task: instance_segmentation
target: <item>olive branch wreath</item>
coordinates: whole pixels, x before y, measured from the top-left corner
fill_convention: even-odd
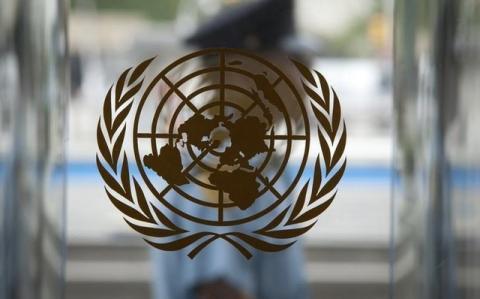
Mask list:
[[[323,163],[318,155],[315,163],[312,183],[309,179],[301,189],[295,202],[287,206],[272,220],[260,229],[249,233],[235,231],[220,233],[204,231],[196,232],[185,229],[172,222],[161,210],[147,200],[136,178],[130,175],[127,157],[123,147],[126,129],[126,121],[133,104],[135,95],[139,92],[144,81],[142,75],[155,57],[144,61],[135,67],[125,70],[107,92],[97,128],[98,153],[96,159],[99,172],[105,183],[105,191],[112,204],[124,215],[124,219],[131,228],[145,236],[155,238],[156,241],[143,239],[149,244],[156,248],[167,251],[175,251],[194,245],[188,256],[193,259],[200,251],[217,239],[223,239],[233,246],[249,260],[253,255],[245,246],[268,252],[275,252],[288,248],[297,241],[291,240],[303,234],[313,227],[322,213],[330,206],[336,194],[336,187],[344,173],[346,165],[346,158],[344,154],[346,143],[346,129],[337,95],[320,73],[310,69],[299,62],[292,60],[302,77],[303,88],[310,100],[310,104],[317,122],[317,130]],[[319,204],[319,200],[328,195],[328,199]],[[275,239],[278,243],[274,243],[265,239]],[[168,240],[159,243],[158,239],[166,239]]]

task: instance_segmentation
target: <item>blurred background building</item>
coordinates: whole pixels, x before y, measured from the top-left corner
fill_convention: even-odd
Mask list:
[[[326,1],[295,0],[294,16],[297,38],[284,41],[286,47],[300,47],[312,57],[312,67],[320,71],[335,88],[341,100],[349,135],[347,146],[348,167],[334,203],[305,237],[306,274],[312,298],[433,298],[478,298],[480,283],[478,255],[479,183],[478,133],[479,87],[480,6],[476,0],[403,0]],[[2,268],[13,255],[8,247],[16,232],[11,226],[11,202],[21,202],[25,210],[35,210],[32,220],[50,210],[48,219],[53,219],[54,241],[44,232],[35,230],[46,222],[34,222],[19,231],[25,235],[47,235],[34,240],[36,251],[19,253],[18,258],[28,256],[43,257],[54,248],[60,248],[51,258],[60,270],[45,270],[66,279],[65,292],[67,299],[151,298],[152,266],[147,245],[125,223],[107,199],[95,163],[97,121],[105,93],[124,68],[155,55],[165,64],[190,51],[183,41],[210,19],[231,9],[256,0],[71,0],[68,15],[68,27],[62,27],[63,1],[26,1],[0,0],[0,205],[0,230],[3,242],[0,253],[0,280],[0,298],[36,298],[35,295],[10,297],[17,278],[48,287],[52,280],[42,280],[44,267],[37,265],[31,269],[33,280],[17,276],[20,269],[7,270]],[[63,68],[42,65],[65,65],[67,39],[70,55],[70,97],[55,92],[68,89],[61,78]],[[31,206],[31,195],[24,190],[37,190],[43,185],[40,208]],[[53,193],[61,198],[64,183],[57,178],[66,177],[65,189],[66,207],[59,198],[53,205]],[[25,157],[37,163],[33,170],[17,163]],[[16,248],[20,250],[30,243],[20,239]],[[63,274],[60,259],[66,257],[66,270]],[[27,180],[26,185],[14,185],[12,181]],[[61,245],[64,232],[67,247],[65,252]],[[34,114],[24,118],[17,115],[26,111]],[[68,38],[62,35],[61,28],[68,28]],[[46,292],[43,298],[58,298]],[[57,43],[39,42],[43,38]]]

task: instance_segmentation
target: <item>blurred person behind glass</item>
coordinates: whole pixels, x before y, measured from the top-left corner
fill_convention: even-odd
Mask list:
[[[243,256],[230,244],[219,239],[213,242],[192,260],[187,255],[189,250],[185,249],[175,252],[165,252],[152,249],[152,258],[154,263],[153,288],[155,298],[160,299],[168,298],[173,299],[196,298],[203,299],[217,298],[250,299],[258,298],[267,299],[308,298],[308,291],[304,271],[303,248],[298,242],[286,250],[276,253],[266,253],[254,250],[252,259],[248,260]],[[289,56],[305,62],[306,56],[294,40],[293,0],[267,0],[251,2],[220,13],[209,22],[200,27],[194,35],[187,39],[187,44],[199,48],[237,48],[249,50],[267,59],[289,76],[296,73],[294,67],[288,60]],[[194,211],[196,208],[194,204],[186,200],[179,200],[176,207],[184,211]],[[230,98],[245,110],[250,103],[237,97]],[[174,215],[170,215],[176,222],[188,227],[194,225]],[[232,77],[236,85],[249,89],[249,84],[236,77]],[[248,231],[248,224],[240,225],[239,229]],[[300,117],[292,112],[291,117],[294,122]],[[273,163],[280,163],[279,158],[274,153]],[[202,194],[203,197],[208,197],[215,201],[213,194]],[[300,82],[294,81],[295,87],[300,92]],[[287,168],[286,174],[281,177],[286,182],[289,175]],[[288,112],[295,111],[286,102]],[[255,70],[256,65],[248,65],[249,70]],[[203,63],[207,66],[212,62],[204,59]],[[197,176],[204,176],[204,173],[196,173]]]

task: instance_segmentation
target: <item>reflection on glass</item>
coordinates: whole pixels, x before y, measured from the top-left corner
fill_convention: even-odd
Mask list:
[[[480,158],[476,151],[480,143],[480,136],[478,132],[480,105],[478,98],[480,75],[479,53],[480,47],[479,23],[480,19],[480,6],[478,1],[439,1],[397,1],[395,21],[395,108],[397,132],[396,140],[397,144],[395,157],[396,175],[394,182],[393,240],[393,294],[395,298],[478,298],[480,281],[478,257],[479,243],[478,226],[480,207],[478,200],[480,193]]]
[[[0,0],[0,189],[0,298],[63,298],[64,232],[64,135],[65,111],[67,84],[66,60],[67,54],[65,25],[66,19],[65,3],[61,1],[22,1]]]
[[[68,228],[67,298],[150,298],[156,286],[160,295],[166,285],[180,293],[186,291],[186,287],[179,287],[181,281],[191,278],[190,266],[179,276],[169,274],[161,280],[156,274],[164,266],[149,258],[148,250],[141,238],[128,226],[106,197],[102,182],[95,165],[96,139],[96,126],[105,94],[125,68],[155,55],[160,65],[164,66],[193,50],[186,48],[185,39],[205,24],[213,22],[216,17],[231,20],[231,10],[255,3],[270,2],[276,7],[291,0],[126,0],[122,1],[98,0],[73,0],[69,23],[72,60],[72,99],[70,106],[68,156]],[[303,249],[306,259],[304,270],[312,298],[388,298],[389,183],[391,110],[390,38],[391,34],[390,13],[391,0],[344,0],[340,1],[316,0],[293,0],[296,36],[285,36],[280,47],[293,53],[307,52],[311,57],[311,66],[321,72],[334,87],[340,98],[348,129],[347,155],[348,165],[341,188],[332,207],[306,236]],[[271,37],[281,26],[275,24],[281,17],[271,9],[256,19],[265,25],[257,26],[250,17],[231,28],[233,33],[261,30]],[[276,281],[271,279],[276,273],[286,278],[286,274],[270,267],[252,280]],[[253,49],[258,46],[258,38],[251,35],[236,39],[240,43],[246,42]],[[169,258],[176,269],[183,269],[179,260],[159,250],[158,255]],[[229,264],[228,269],[238,278],[242,272],[240,268]],[[199,272],[209,273],[218,269],[207,263]],[[275,287],[275,283],[261,283],[263,289],[273,285],[272,290],[278,292],[284,289]],[[237,253],[226,244],[224,253]],[[216,256],[217,251],[209,249],[210,256]],[[279,266],[287,266],[284,259],[280,259]],[[210,289],[220,285],[214,282]],[[164,294],[158,298],[170,298]],[[271,55],[264,52],[261,56]]]

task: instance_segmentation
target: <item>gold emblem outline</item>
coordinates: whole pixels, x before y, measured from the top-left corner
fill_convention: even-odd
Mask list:
[[[313,175],[303,186],[296,200],[281,211],[276,217],[261,228],[248,233],[234,230],[224,233],[207,231],[193,232],[180,227],[173,222],[158,208],[147,200],[136,178],[130,175],[128,160],[123,145],[126,129],[126,121],[133,105],[135,96],[140,90],[144,81],[143,75],[155,57],[151,57],[133,68],[129,68],[123,72],[107,93],[97,128],[98,153],[96,159],[100,174],[104,181],[106,194],[114,206],[123,214],[123,218],[131,228],[145,236],[155,238],[155,242],[144,238],[147,243],[156,248],[167,251],[174,251],[193,246],[188,255],[192,259],[202,250],[215,240],[222,239],[234,246],[245,258],[250,259],[253,255],[246,245],[262,251],[273,252],[284,250],[296,242],[296,238],[305,233],[313,227],[322,213],[331,205],[337,193],[337,186],[343,175],[346,167],[345,149],[347,136],[345,122],[343,118],[339,99],[335,91],[328,83],[322,74],[291,58],[302,78],[302,86],[310,101],[310,106],[315,118],[319,144],[321,151],[316,157]],[[328,198],[320,204],[317,203],[324,198]],[[158,239],[168,239],[162,242]],[[171,236],[178,239],[171,240]]]

